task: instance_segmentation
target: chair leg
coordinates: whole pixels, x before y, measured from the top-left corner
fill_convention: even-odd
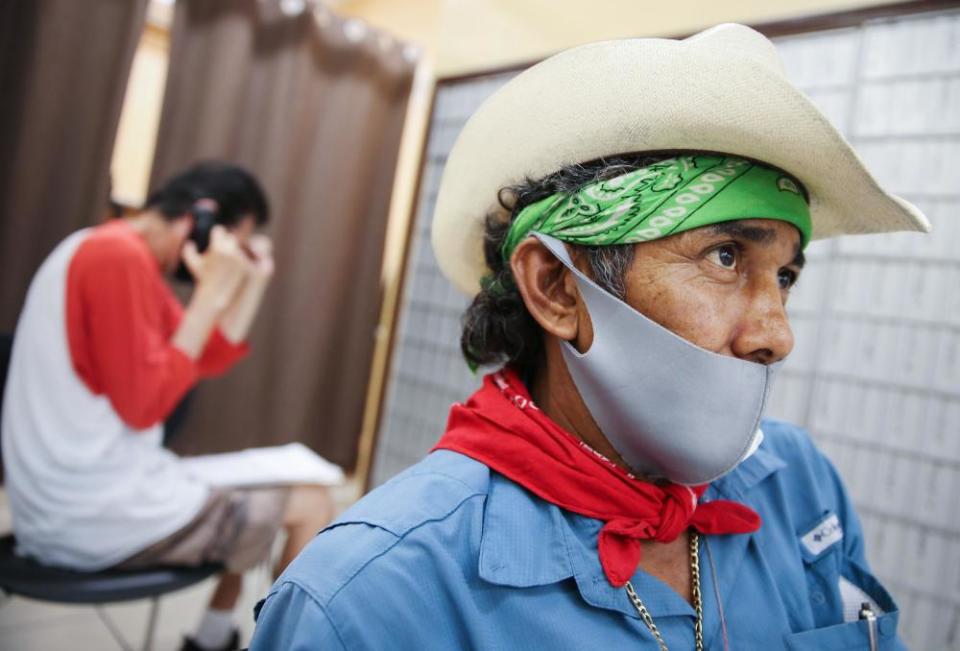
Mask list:
[[[160,603],[159,597],[154,597],[151,601],[151,605],[143,646],[143,651],[152,651],[155,631]]]
[[[133,651],[133,647],[130,646],[121,632],[103,608],[101,604],[97,604],[93,606],[95,611],[108,630],[111,635],[123,651]]]

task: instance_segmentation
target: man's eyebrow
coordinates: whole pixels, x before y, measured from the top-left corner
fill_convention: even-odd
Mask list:
[[[715,235],[722,235],[741,238],[753,242],[763,244],[771,243],[776,237],[776,231],[772,228],[750,225],[746,225],[735,222],[724,222],[710,227]],[[800,244],[798,242],[796,254],[790,264],[802,269],[805,265],[806,259]]]
[[[791,264],[801,269],[804,267],[806,261],[805,254],[799,244],[795,256]]]
[[[758,226],[746,225],[735,222],[726,222],[710,226],[715,234],[741,238],[752,242],[765,244],[773,241],[776,237],[776,233],[775,229]]]

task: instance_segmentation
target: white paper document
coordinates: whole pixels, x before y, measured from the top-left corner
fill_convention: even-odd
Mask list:
[[[344,474],[340,467],[328,461],[299,442],[280,446],[247,449],[235,452],[183,458],[182,463],[188,474],[208,485],[218,487],[234,487],[302,484],[337,485],[344,482]]]

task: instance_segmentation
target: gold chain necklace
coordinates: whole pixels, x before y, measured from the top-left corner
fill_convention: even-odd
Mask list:
[[[690,543],[692,594],[696,615],[695,627],[694,631],[695,637],[696,651],[703,651],[703,614],[700,584],[699,549],[699,534],[691,531]],[[625,587],[628,597],[642,620],[649,629],[658,643],[660,651],[669,651],[651,615],[629,581]]]

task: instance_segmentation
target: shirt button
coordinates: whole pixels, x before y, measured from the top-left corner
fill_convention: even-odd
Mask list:
[[[817,605],[821,605],[825,603],[826,599],[825,595],[819,591],[815,591],[811,593],[811,600],[813,604]]]

